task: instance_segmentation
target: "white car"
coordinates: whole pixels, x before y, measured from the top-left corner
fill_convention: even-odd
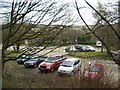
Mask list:
[[[101,47],[102,46],[102,42],[100,41],[96,41],[96,47]]]
[[[88,45],[87,45],[86,46],[87,51],[94,52],[97,50],[93,47]]]
[[[68,75],[72,75],[77,71],[80,69],[81,65],[81,60],[78,58],[67,58],[67,59],[63,61],[63,62],[58,69],[59,76],[60,75],[67,74]]]

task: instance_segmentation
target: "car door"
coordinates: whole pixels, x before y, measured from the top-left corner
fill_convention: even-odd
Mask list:
[[[78,58],[75,62],[74,67],[75,67],[75,71],[79,70],[80,66],[80,60]]]
[[[78,60],[75,60],[74,65],[74,71],[77,71],[78,64]]]
[[[81,66],[81,61],[82,60],[78,59],[78,68],[77,66],[78,70]]]
[[[36,64],[38,65],[43,61],[39,58],[41,57],[39,57]]]
[[[64,60],[62,56],[58,56],[56,62],[56,67],[58,68],[63,61]]]
[[[54,58],[56,59],[55,60],[52,66],[53,68],[57,69],[59,66],[60,61],[58,56]]]

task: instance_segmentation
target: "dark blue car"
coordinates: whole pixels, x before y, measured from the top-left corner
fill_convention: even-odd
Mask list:
[[[34,68],[38,67],[39,64],[44,61],[47,57],[48,56],[33,56],[31,59],[25,62],[24,61],[24,65],[27,69],[27,67],[34,67]]]
[[[25,61],[29,60],[34,56],[30,54],[26,54],[22,55],[19,59],[18,57],[17,62],[19,64],[24,64]]]

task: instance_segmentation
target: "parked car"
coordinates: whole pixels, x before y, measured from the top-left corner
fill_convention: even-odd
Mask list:
[[[101,47],[102,46],[102,42],[100,41],[96,41],[96,47]]]
[[[27,69],[27,67],[34,67],[34,68],[38,67],[39,64],[44,61],[47,57],[48,56],[33,56],[31,59],[25,62],[24,61],[24,65]]]
[[[85,52],[87,50],[85,45],[74,45],[66,47],[65,51],[68,52]]]
[[[103,77],[104,73],[104,66],[102,64],[98,63],[90,63],[86,69],[84,69],[83,74],[83,78],[86,80],[90,79],[99,80]]]
[[[115,60],[120,67],[120,50],[118,50],[118,52],[115,57]]]
[[[47,58],[46,60],[39,64],[38,69],[43,72],[43,71],[48,72],[52,72],[57,69],[58,69],[58,68],[62,62],[66,59],[66,57],[61,55],[62,56],[55,56],[51,57],[53,56]]]
[[[86,45],[86,51],[91,52],[95,52],[97,50],[95,48],[89,45]]]
[[[65,48],[65,51],[68,52],[73,52],[78,51],[75,47],[74,45],[70,46],[69,46]]]
[[[95,52],[97,50],[95,48],[89,45],[76,45],[75,47],[78,51],[83,52]]]
[[[81,60],[78,58],[67,58],[60,66],[57,71],[59,74],[59,75],[63,75],[67,74],[68,75],[72,75],[77,71],[80,69],[81,65]]]
[[[80,52],[85,52],[86,50],[86,49],[85,45],[75,45],[75,48]]]
[[[18,57],[17,62],[19,64],[24,64],[24,62],[32,58],[34,56],[30,54],[26,54],[22,55],[19,59]]]

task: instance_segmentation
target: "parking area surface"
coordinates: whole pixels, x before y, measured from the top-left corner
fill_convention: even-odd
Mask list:
[[[103,60],[99,60],[99,59],[84,59],[84,58],[80,58],[82,62],[82,67],[81,67],[81,71],[78,71],[77,74],[73,75],[73,77],[80,77],[80,76],[84,68],[88,65],[88,63],[93,61],[96,60],[96,62],[102,63],[104,66],[105,67],[105,74],[106,76],[109,76],[110,74],[111,80],[114,81],[114,83],[115,85],[118,85],[118,77],[119,75],[118,75],[118,65],[117,64],[116,65],[114,61],[111,61],[111,60],[104,60],[104,59]],[[19,70],[22,70],[24,72],[28,73],[29,75],[33,75],[33,74],[38,76],[40,76],[40,75],[47,77],[51,75],[55,77],[58,77],[58,74],[57,71],[51,73],[41,73],[38,69],[38,68],[34,68],[32,69],[32,68],[26,68],[23,65],[17,65],[16,69],[14,70],[19,71]],[[54,50],[54,51],[50,52],[53,49],[53,47],[50,48],[48,48],[44,50],[39,53],[38,53],[38,55],[42,55],[48,53],[47,55],[49,56],[54,56],[54,55],[66,55],[69,58],[69,57],[72,57],[67,55],[68,53],[65,52],[65,47],[61,47]],[[98,49],[98,52],[100,49]],[[48,53],[49,51],[50,53]],[[17,64],[17,63],[15,62]],[[78,75],[79,75],[79,76]],[[106,78],[107,78],[107,77]]]

